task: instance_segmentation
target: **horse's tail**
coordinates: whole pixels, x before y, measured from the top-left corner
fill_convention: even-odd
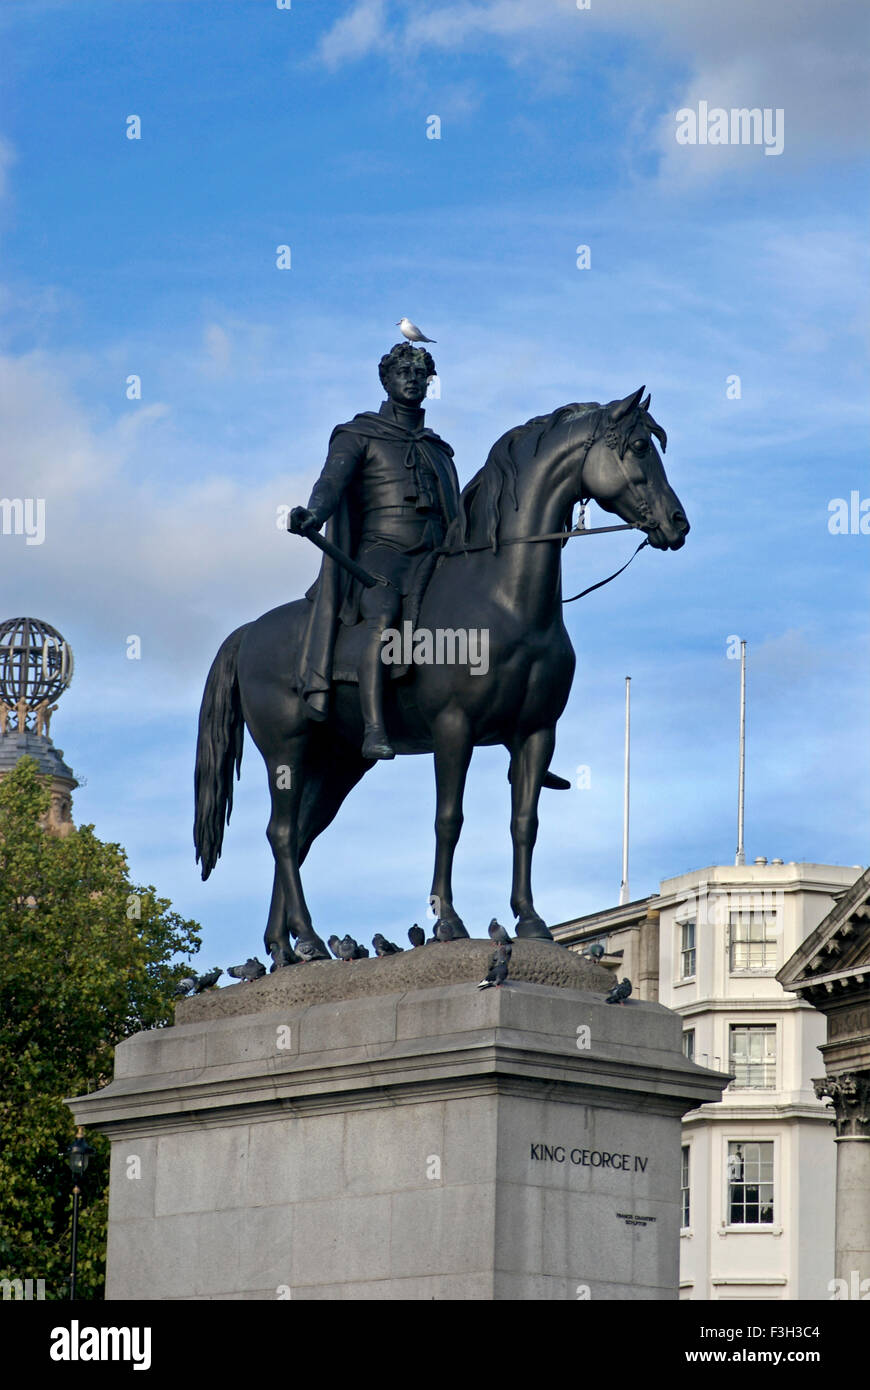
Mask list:
[[[220,858],[225,822],[229,824],[233,799],[233,771],[239,777],[243,750],[244,726],[237,672],[238,650],[248,624],[230,634],[218,651],[207,678],[200,710],[195,769],[195,809],[194,838],[197,862],[202,862],[202,879],[207,879]]]

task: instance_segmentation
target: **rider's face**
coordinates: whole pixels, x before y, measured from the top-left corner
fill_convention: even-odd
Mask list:
[[[428,383],[428,376],[424,364],[401,359],[391,370],[386,380],[386,388],[391,399],[404,405],[419,406],[425,397]]]

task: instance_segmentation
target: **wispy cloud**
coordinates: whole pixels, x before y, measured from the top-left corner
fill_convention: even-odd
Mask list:
[[[815,0],[771,0],[761,8],[755,0],[733,0],[726,8],[698,4],[696,0],[668,0],[667,4],[651,5],[645,0],[617,0],[580,11],[573,0],[553,0],[547,5],[528,0],[467,0],[451,5],[426,0],[356,0],[319,41],[319,59],[332,69],[354,62],[384,60],[411,75],[427,51],[471,54],[486,49],[511,64],[554,74],[561,86],[566,65],[588,63],[593,41],[612,34],[633,42],[621,74],[618,96],[634,138],[660,159],[662,178],[678,184],[709,183],[727,173],[757,173],[758,148],[739,145],[678,146],[675,137],[675,113],[705,100],[710,106],[783,109],[790,164],[842,158],[862,148],[870,118],[870,26],[861,8],[842,0],[821,7]],[[662,107],[662,89],[657,90],[658,110],[648,107],[647,67],[664,64],[670,71],[670,100]],[[642,123],[631,118],[632,108],[643,115]]]

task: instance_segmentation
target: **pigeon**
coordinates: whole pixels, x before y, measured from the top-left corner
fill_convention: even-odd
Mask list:
[[[268,949],[272,958],[272,964],[270,968],[270,973],[274,973],[279,969],[300,963],[300,958],[291,947],[276,943],[272,943]]]
[[[373,936],[372,943],[375,952],[378,957],[383,957],[398,953],[402,953],[403,949],[385,939],[383,935],[378,933]]]
[[[426,940],[425,931],[415,922],[408,931],[408,937],[413,947],[419,947],[424,945]]]
[[[339,958],[344,961],[367,958],[369,957],[369,950],[355,941],[350,935],[346,935],[338,944],[338,950]]]
[[[600,961],[605,952],[604,944],[599,941],[593,943],[581,953],[584,958],[590,959],[596,961]]]
[[[315,940],[305,939],[298,939],[295,944],[295,952],[300,957],[303,962],[308,962],[323,959],[320,941]]]
[[[418,327],[405,316],[398,321],[396,326],[399,326],[404,337],[410,342],[436,343],[436,340],[426,337]]]
[[[341,959],[340,948],[340,940],[336,935],[332,935],[327,938],[327,943],[333,955],[337,959]]]
[[[453,925],[440,919],[435,923],[434,938],[441,942],[448,942],[455,939],[455,935]]]
[[[221,969],[216,968],[202,976],[191,975],[182,979],[178,984],[175,991],[176,996],[182,996],[191,994],[196,995],[214,986],[223,973]]]
[[[266,967],[256,958],[248,958],[244,964],[227,968],[227,974],[241,981],[252,981],[263,977],[266,973]]]
[[[606,998],[605,1002],[609,1004],[618,1004],[622,1005],[632,992],[632,986],[629,978],[623,978],[620,984],[615,985]]]
[[[501,987],[507,979],[510,956],[510,945],[506,943],[500,943],[492,957],[489,970],[487,974],[477,987],[480,991],[492,987]]]
[[[506,929],[498,923],[497,919],[493,918],[490,923],[488,929],[488,934],[495,945],[509,943],[510,939]]]

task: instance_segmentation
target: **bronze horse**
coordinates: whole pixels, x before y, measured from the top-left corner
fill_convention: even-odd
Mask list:
[[[486,462],[461,493],[461,508],[421,602],[415,630],[486,631],[489,645],[488,671],[451,664],[413,665],[401,679],[384,681],[387,733],[397,753],[434,751],[437,796],[435,865],[431,892],[441,922],[462,938],[468,934],[452,903],[452,863],[461,828],[464,785],[474,746],[504,744],[510,756],[513,875],[511,902],[518,937],[553,938],[533,906],[530,865],[538,828],[537,803],[554,749],[556,724],[568,701],[576,660],[562,617],[560,540],[533,541],[533,537],[569,530],[576,502],[589,499],[643,532],[656,550],[680,549],[690,526],[667,479],[654,437],[666,448],[666,434],[648,412],[642,388],[619,402],[567,405],[506,432],[492,447]],[[194,838],[204,880],[215,866],[232,806],[233,771],[239,776],[245,723],[266,763],[272,804],[267,833],[276,865],[265,943],[276,967],[298,961],[289,937],[304,945],[305,960],[330,957],[314,930],[301,886],[300,867],[314,839],[331,823],[350,790],[375,763],[361,757],[362,724],[357,689],[347,681],[334,684],[327,720],[310,720],[294,687],[292,654],[298,647],[308,607],[305,599],[281,605],[232,633],[221,646],[208,675],[200,713],[195,780],[196,810]]]

